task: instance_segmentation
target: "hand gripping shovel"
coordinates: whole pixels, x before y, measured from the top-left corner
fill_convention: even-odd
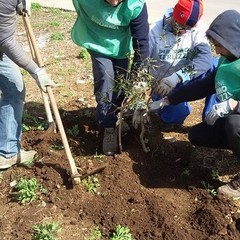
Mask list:
[[[65,132],[63,126],[55,99],[52,90],[50,86],[48,86],[47,88],[46,86],[48,96],[52,107],[55,118],[61,137],[68,160],[70,166],[71,174],[71,178],[73,182],[74,185],[80,184],[81,180],[80,178],[80,174],[78,173],[76,165],[71,153],[70,149]],[[39,67],[43,67],[43,62],[40,53],[39,49],[37,45],[35,36],[32,29],[29,18],[27,14],[23,14],[23,20],[27,35],[32,54],[33,58],[39,66]],[[48,99],[46,94],[44,94],[41,90],[42,94],[45,108],[47,116],[49,123],[50,124],[55,126],[52,115]]]

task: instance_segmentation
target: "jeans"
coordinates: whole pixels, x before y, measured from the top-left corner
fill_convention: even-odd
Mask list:
[[[128,58],[124,59],[117,59],[109,57],[93,51],[88,50],[91,56],[93,72],[94,82],[94,92],[96,99],[97,104],[96,111],[96,115],[97,123],[100,129],[107,128],[115,128],[116,123],[117,119],[116,112],[117,108],[121,106],[121,104],[124,99],[124,92],[116,90],[116,83],[121,79],[127,80],[127,74],[129,63]]]
[[[12,61],[4,54],[3,54],[0,60],[0,155],[6,158],[10,158],[16,155],[20,150],[20,146],[22,130],[22,118],[23,108],[25,96],[25,88],[21,73],[17,65]]]

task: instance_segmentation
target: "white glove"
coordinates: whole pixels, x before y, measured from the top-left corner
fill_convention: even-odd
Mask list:
[[[165,97],[157,101],[154,101],[148,104],[149,111],[153,111],[164,108],[164,107],[169,105],[169,101],[168,101],[167,97]]]
[[[146,109],[135,109],[133,114],[132,123],[133,127],[136,129],[138,129],[139,125],[140,127],[142,123],[145,124],[148,122],[148,118],[147,114]]]
[[[23,15],[27,13],[30,17],[31,13],[31,0],[24,0],[20,1],[16,7],[16,10],[19,15]]]
[[[156,93],[163,97],[167,95],[177,84],[181,82],[181,80],[176,73],[174,73],[168,77],[162,79],[158,81],[155,89],[154,90]]]
[[[219,117],[225,117],[229,115],[229,114],[233,112],[232,106],[230,104],[230,98],[229,100],[213,105],[212,109],[209,112],[206,117],[205,120],[206,121],[208,125],[213,125]]]
[[[33,74],[30,75],[35,79],[37,84],[42,91],[46,92],[46,86],[49,86],[56,87],[56,85],[50,78],[47,74],[46,71],[47,70],[43,67],[44,68],[40,68]]]

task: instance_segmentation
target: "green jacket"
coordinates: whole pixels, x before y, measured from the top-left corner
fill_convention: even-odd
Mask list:
[[[120,59],[129,57],[132,49],[132,39],[130,29],[130,22],[139,15],[143,7],[145,0],[128,0],[121,3],[116,7],[111,6],[110,4],[102,0],[72,0],[78,16],[71,32],[71,37],[75,44],[108,56]]]
[[[236,99],[234,100],[240,101],[240,59],[237,60],[232,62],[229,62],[225,57],[221,57],[219,61],[219,65],[217,71],[215,79],[215,83],[216,93],[220,101],[225,101],[231,98]]]

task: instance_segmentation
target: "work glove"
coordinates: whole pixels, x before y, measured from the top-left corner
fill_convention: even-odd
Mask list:
[[[139,129],[137,128],[141,126],[141,124],[146,124],[148,121],[148,117],[146,109],[135,109],[133,115],[132,120],[132,124],[135,129]]]
[[[213,105],[212,109],[209,112],[206,117],[205,120],[207,123],[207,124],[212,126],[216,121],[219,117],[225,117],[232,113],[233,111],[232,106],[230,104],[230,99],[214,105]]]
[[[164,107],[169,105],[169,101],[168,101],[167,97],[165,97],[157,101],[154,101],[148,104],[148,109],[149,111],[153,111],[164,108]]]
[[[174,73],[168,77],[162,79],[157,81],[155,88],[155,89],[152,90],[158,94],[163,97],[167,95],[172,89],[176,87],[177,84],[181,82],[181,80],[176,73]]]
[[[51,78],[47,75],[46,70],[43,66],[43,68],[38,68],[38,70],[33,74],[30,75],[35,79],[37,84],[42,91],[46,92],[46,88],[47,86],[56,87],[56,84],[50,79]]]
[[[27,13],[30,17],[31,13],[31,0],[21,0],[23,1],[19,1],[18,6],[17,4],[16,10],[19,15],[23,15]]]

